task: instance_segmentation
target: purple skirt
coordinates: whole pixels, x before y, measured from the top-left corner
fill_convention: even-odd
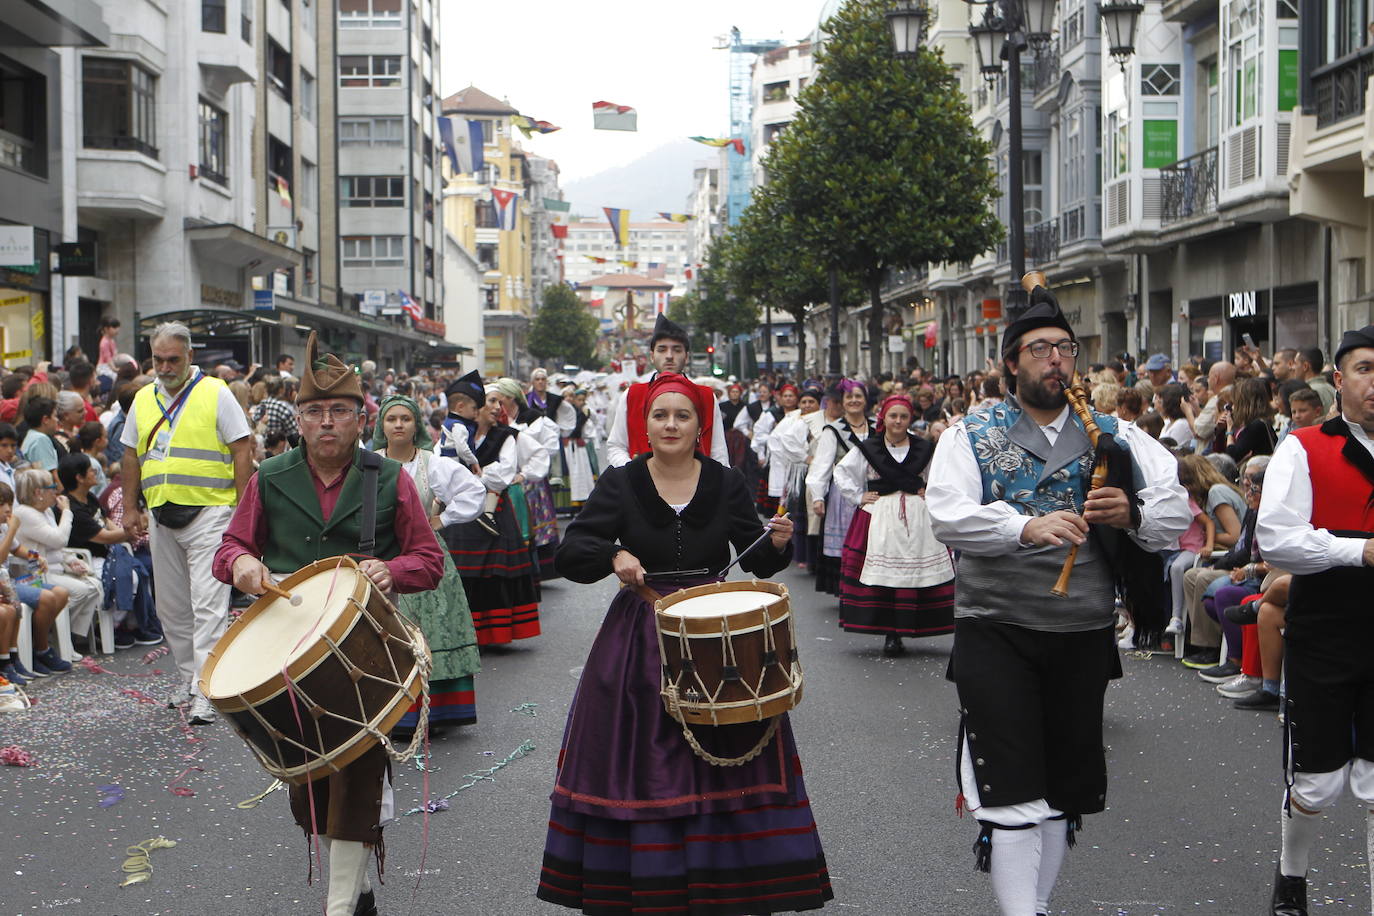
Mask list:
[[[823,853],[805,789],[790,722],[782,715],[774,738],[758,757],[740,767],[715,767],[697,757],[682,736],[682,726],[666,715],[660,695],[660,654],[652,606],[628,588],[615,597],[587,659],[569,714],[551,800],[552,808],[538,897],[588,913],[682,912],[696,914],[752,914],[817,908],[833,896]],[[738,756],[753,747],[767,723],[693,728],[701,745],[719,756]]]
[[[906,637],[923,637],[953,633],[954,580],[934,586],[921,588],[899,588],[865,585],[860,581],[865,559],[871,515],[865,511],[855,511],[845,542],[840,565],[840,627],[847,631]]]

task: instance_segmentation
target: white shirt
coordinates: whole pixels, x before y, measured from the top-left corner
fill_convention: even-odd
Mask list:
[[[52,573],[61,575],[63,558],[62,549],[68,546],[74,516],[70,510],[64,512],[60,523],[56,521],[52,509],[42,511],[16,501],[13,508],[14,515],[20,522],[21,526],[16,543],[31,544],[42,553]]]
[[[1310,574],[1341,566],[1362,566],[1366,539],[1334,536],[1329,530],[1314,528],[1311,522],[1313,494],[1306,450],[1296,437],[1290,436],[1279,443],[1266,469],[1256,529],[1257,542],[1266,561],[1292,574]],[[1374,456],[1374,443],[1361,427],[1346,420],[1356,441]]]
[[[614,405],[606,446],[608,462],[612,467],[620,467],[630,463],[626,409],[628,398],[626,393],[622,393]],[[711,457],[726,468],[730,467],[728,448],[725,441],[725,431],[718,401],[713,401],[713,412],[711,444]]]
[[[432,492],[443,506],[440,516],[441,525],[446,526],[471,521],[481,514],[486,493],[486,488],[478,477],[454,459],[431,453],[428,459],[427,481]],[[417,448],[415,456],[408,462],[401,465],[414,481],[419,473],[420,452]],[[384,446],[376,451],[385,455],[386,450]]]
[[[1169,422],[1162,431],[1161,438],[1172,438],[1179,448],[1190,449],[1194,448],[1194,436],[1186,418],[1179,418]]]
[[[816,450],[806,480],[809,497],[812,501],[824,500],[828,494],[838,451],[837,437],[824,431],[824,427],[818,434]],[[867,426],[862,429],[853,430],[853,435],[862,442],[869,434]],[[842,436],[848,436],[838,420],[827,424]]]
[[[1031,517],[1020,514],[1014,506],[1000,499],[983,505],[982,473],[973,452],[964,419],[948,428],[939,440],[927,476],[926,498],[936,537],[951,548],[978,556],[994,556],[1044,548],[1022,546],[1021,533]],[[1177,479],[1177,461],[1160,443],[1131,424],[1119,424],[1119,436],[1130,449],[1136,468],[1145,481],[1137,493],[1142,501],[1140,528],[1127,533],[1143,548],[1152,552],[1168,548],[1192,523],[1187,494]],[[1053,446],[1069,419],[1067,405],[1050,425],[1039,427]]]
[[[243,410],[226,385],[221,384],[217,396],[217,431],[222,442],[231,443],[250,435],[252,431]],[[120,437],[121,443],[137,452],[139,448],[139,413],[135,405],[128,415]],[[164,406],[169,408],[175,397],[169,395],[161,381],[155,381],[156,393]],[[184,413],[184,409],[179,409],[170,422],[163,425],[170,431],[174,431]],[[151,429],[160,417],[160,413],[146,419]],[[197,367],[184,384],[189,385],[196,376],[201,374]]]
[[[871,469],[867,458],[859,448],[852,448],[834,468],[834,480],[841,493],[852,503],[858,503],[869,488],[867,482],[878,478],[877,472]],[[894,446],[884,439],[883,444],[889,453],[899,464],[905,460],[910,450],[910,438],[902,446]]]
[[[551,456],[558,451],[559,438],[557,426],[545,416],[541,416],[528,424],[511,424],[522,433],[517,439],[517,449],[520,471],[527,480],[543,479],[548,476],[551,464]]]
[[[511,437],[502,443],[497,460],[481,467],[481,480],[487,490],[494,492],[504,492],[513,482],[520,470],[519,450],[517,446],[517,437]],[[480,446],[484,438],[477,441],[477,445]]]

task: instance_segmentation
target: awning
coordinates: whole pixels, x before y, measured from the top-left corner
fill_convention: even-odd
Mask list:
[[[215,224],[202,226],[188,226],[185,233],[201,254],[219,262],[243,269],[249,269],[255,274],[269,273],[278,269],[298,267],[304,263],[301,252],[232,224]]]
[[[110,31],[102,16],[100,6],[84,0],[13,0],[5,5],[5,15],[0,21],[0,45],[24,47],[98,47],[110,44]]]
[[[190,331],[193,340],[199,341],[215,337],[230,338],[247,336],[254,327],[263,324],[276,324],[277,322],[250,311],[208,308],[203,308],[165,312],[154,315],[140,316],[139,325],[139,338],[147,337],[160,323],[176,321],[186,325]]]

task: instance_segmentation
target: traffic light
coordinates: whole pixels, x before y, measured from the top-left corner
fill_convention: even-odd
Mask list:
[[[713,356],[715,352],[715,347],[712,345],[708,345],[706,349],[708,354],[709,355]]]

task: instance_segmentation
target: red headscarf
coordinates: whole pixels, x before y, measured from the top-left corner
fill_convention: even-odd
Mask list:
[[[701,438],[698,450],[707,455],[711,453],[714,411],[714,394],[705,387],[694,384],[684,376],[674,373],[661,373],[649,384],[640,383],[633,385],[627,393],[626,415],[627,429],[631,457],[650,450],[648,441],[646,420],[653,403],[660,395],[670,392],[683,394],[693,403],[698,419]]]
[[[916,415],[916,411],[910,399],[904,394],[897,394],[886,397],[881,403],[876,415],[875,431],[881,433],[885,430],[884,418],[888,409],[895,404],[906,406],[911,413],[914,421]]]
[[[799,390],[795,384],[787,383],[778,388],[778,395],[789,389],[796,395],[799,395]]]

